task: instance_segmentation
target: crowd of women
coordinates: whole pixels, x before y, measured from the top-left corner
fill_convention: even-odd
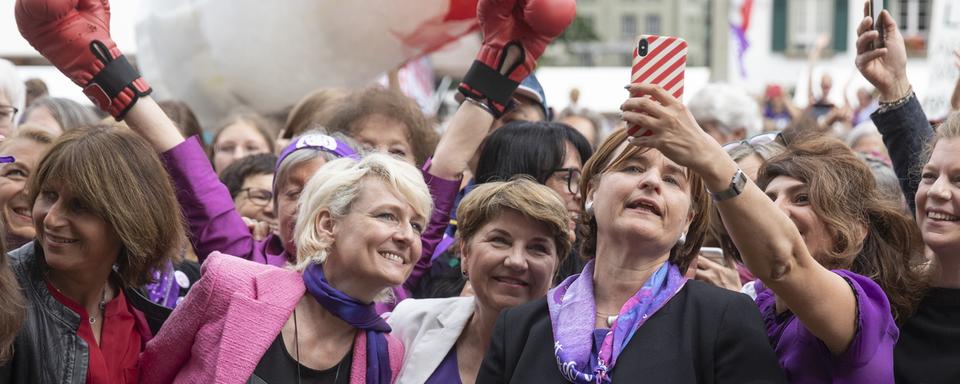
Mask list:
[[[930,125],[907,79],[905,45],[893,17],[881,12],[879,33],[868,15],[858,25],[856,68],[879,92],[879,108],[871,115],[889,154],[888,163],[859,155],[815,120],[795,118],[785,129],[723,144],[709,131],[723,128],[654,85],[630,84],[624,94],[620,127],[604,138],[552,121],[532,73],[545,47],[573,21],[574,0],[478,1],[483,46],[458,89],[464,98],[440,137],[412,99],[390,89],[317,90],[292,108],[278,135],[271,120],[243,110],[226,118],[206,146],[196,118],[185,103],[153,100],[150,87],[110,39],[108,1],[17,0],[16,19],[22,35],[118,123],[100,122],[92,111],[58,98],[38,98],[24,108],[22,84],[0,83],[0,119],[5,137],[0,146],[0,199],[6,252],[0,252],[0,382],[19,383],[606,383],[617,382],[696,383],[952,383],[960,380],[960,114],[952,114],[936,128]]]

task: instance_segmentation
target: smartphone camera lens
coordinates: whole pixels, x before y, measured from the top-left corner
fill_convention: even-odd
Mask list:
[[[638,55],[642,57],[647,55],[648,53],[648,48],[649,42],[645,39],[641,39],[638,46]]]

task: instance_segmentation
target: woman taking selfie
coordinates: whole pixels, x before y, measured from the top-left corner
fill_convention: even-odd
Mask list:
[[[718,144],[704,134],[679,102],[655,86],[637,85],[629,88],[634,96],[623,105],[626,121],[652,129],[653,135],[631,140],[636,146],[656,148],[700,176],[713,194],[725,226],[749,270],[760,280],[757,300],[770,338],[786,374],[791,382],[893,382],[892,352],[898,333],[895,318],[907,318],[916,306],[916,294],[923,290],[923,282],[916,269],[921,251],[918,233],[910,219],[888,200],[881,197],[869,168],[843,143],[831,138],[793,138],[786,152],[763,164],[755,187]]]
[[[756,306],[744,295],[684,278],[683,273],[698,253],[707,229],[710,199],[699,177],[655,150],[642,151],[626,142],[627,129],[620,129],[608,137],[585,165],[580,187],[585,202],[581,254],[591,259],[579,275],[573,275],[547,293],[547,298],[504,310],[497,322],[476,382],[491,383],[563,382],[586,383],[630,382],[640,377],[650,382],[697,383],[783,382],[782,374],[765,336]]]

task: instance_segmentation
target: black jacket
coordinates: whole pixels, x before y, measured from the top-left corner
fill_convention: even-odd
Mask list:
[[[48,291],[42,272],[42,249],[31,242],[9,253],[12,267],[27,303],[26,320],[15,342],[13,359],[5,366],[0,368],[0,383],[85,383],[89,359],[87,343],[76,334],[81,320],[80,316],[56,300]],[[151,302],[137,290],[128,288],[123,292],[133,307],[143,312],[152,334],[156,334],[171,310]]]
[[[899,179],[902,191],[911,211],[915,213],[915,202],[914,198],[920,181],[920,169],[923,165],[922,153],[927,143],[932,137],[934,133],[916,96],[909,101],[898,107],[882,112],[877,111],[871,114],[871,118],[881,135],[890,156],[894,170]]]
[[[698,281],[689,281],[682,290],[642,326],[637,331],[619,357],[612,373],[612,383],[784,383],[785,378],[765,333],[757,306],[745,295],[714,287]],[[553,347],[555,342],[545,298],[510,309],[504,310],[496,324],[491,341],[479,373],[477,383],[566,383],[558,369]]]

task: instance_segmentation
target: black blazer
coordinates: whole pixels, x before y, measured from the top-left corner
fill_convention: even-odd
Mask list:
[[[757,306],[748,296],[692,280],[637,331],[618,359],[612,373],[612,383],[787,383],[765,333]],[[567,383],[559,372],[553,349],[554,341],[546,298],[502,311],[493,332],[492,339],[478,375],[477,383]]]

